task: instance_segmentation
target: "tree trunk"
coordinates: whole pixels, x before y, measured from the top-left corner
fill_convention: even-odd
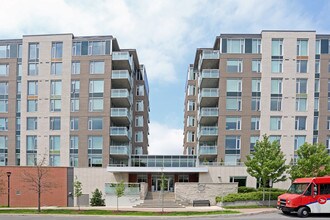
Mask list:
[[[77,203],[79,212],[80,210],[80,208],[79,197],[77,197]]]
[[[118,195],[117,198],[117,212],[119,210],[118,207]]]
[[[38,211],[40,214],[41,210],[41,193],[39,188],[38,195]]]

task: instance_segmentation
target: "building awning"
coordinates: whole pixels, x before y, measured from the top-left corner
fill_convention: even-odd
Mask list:
[[[108,172],[119,173],[207,173],[208,171],[208,167],[160,167],[142,167],[122,166],[108,166],[107,169]]]

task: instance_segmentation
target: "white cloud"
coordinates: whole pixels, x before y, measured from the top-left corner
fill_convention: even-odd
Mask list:
[[[183,129],[171,128],[165,125],[155,122],[151,122],[149,126],[150,126],[150,131],[149,142],[150,146],[148,150],[150,155],[159,155],[163,154],[168,155],[173,155],[182,154],[183,150]]]

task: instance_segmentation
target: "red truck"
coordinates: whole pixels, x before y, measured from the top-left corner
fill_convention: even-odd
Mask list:
[[[330,213],[330,176],[324,176],[326,177],[302,178],[296,179],[285,194],[279,195],[277,203],[277,208],[281,210],[285,214],[289,214],[296,211],[299,217],[307,217],[311,213]]]

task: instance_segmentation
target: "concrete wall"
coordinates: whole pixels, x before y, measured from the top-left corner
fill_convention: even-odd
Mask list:
[[[140,185],[140,199],[144,200],[146,198],[148,191],[148,183],[141,182]]]
[[[226,195],[230,193],[237,193],[237,183],[184,183],[179,182],[175,183],[175,199],[178,201],[186,202],[192,204],[194,200],[209,200],[212,206],[216,204],[215,197],[218,196],[222,196]]]
[[[139,204],[142,203],[143,200],[140,199],[140,195],[124,195],[124,196],[119,198],[118,201],[118,206],[121,207],[131,207]],[[116,207],[117,205],[117,197],[114,195],[106,195],[105,198],[105,203],[107,207]]]

